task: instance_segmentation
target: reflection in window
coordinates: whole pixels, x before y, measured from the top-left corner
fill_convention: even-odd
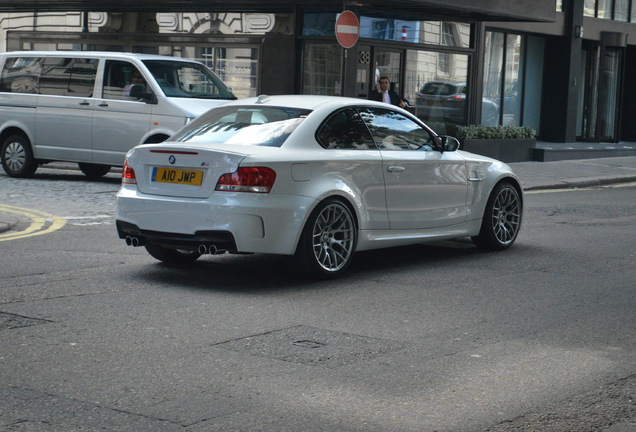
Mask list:
[[[390,110],[377,108],[368,108],[360,111],[361,116],[370,131],[377,146],[382,150],[431,150],[433,141],[429,132],[413,121],[399,113]]]
[[[354,149],[361,150],[376,149],[374,142],[359,114],[354,109],[348,108],[337,113],[329,118],[320,128],[317,134],[317,138],[322,146],[329,149]]]
[[[201,62],[213,70],[226,85],[231,88],[233,93],[239,98],[253,97],[257,95],[258,48],[240,47],[236,48],[224,47],[206,47],[197,49],[196,60]]]
[[[539,117],[541,102],[541,92],[542,82],[540,78],[543,65],[544,42],[542,38],[532,37],[524,37],[514,34],[506,34],[498,32],[487,32],[485,42],[485,57],[481,125],[528,126],[539,131]],[[495,119],[487,109],[487,101],[498,107],[498,114]],[[529,81],[524,82],[527,76]]]
[[[468,55],[460,54],[441,53],[430,51],[408,50],[406,56],[404,95],[414,107],[414,113],[438,133],[451,135],[455,134],[457,126],[466,124],[466,96],[465,89],[467,85],[469,59]]]
[[[332,95],[337,96],[341,95],[341,83],[340,79],[341,69],[342,48],[336,44],[327,44],[305,43],[303,51],[303,81],[302,94],[325,95]]]
[[[430,44],[466,48],[470,47],[471,37],[471,27],[470,23],[450,22],[401,20],[392,18],[384,18],[360,16],[360,38]],[[303,36],[333,36],[335,31],[335,22],[338,11],[325,12],[313,11],[305,12],[302,32]]]

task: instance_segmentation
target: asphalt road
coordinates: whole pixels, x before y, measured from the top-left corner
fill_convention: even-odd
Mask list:
[[[310,282],[294,271],[292,259],[260,255],[205,257],[189,268],[171,268],[155,262],[142,248],[128,248],[116,236],[112,218],[117,178],[93,183],[71,173],[43,173],[39,179],[17,180],[0,176],[0,203],[23,209],[12,237],[0,240],[0,430],[13,431],[506,431],[635,431],[636,336],[635,187],[528,193],[525,223],[517,244],[510,251],[489,254],[476,251],[468,241],[359,253],[349,275],[332,282]]]

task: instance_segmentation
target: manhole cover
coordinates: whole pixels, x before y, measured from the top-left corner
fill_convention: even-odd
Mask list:
[[[245,352],[255,355],[268,357],[290,362],[308,365],[318,365],[328,367],[337,367],[380,356],[404,348],[404,343],[303,326],[296,326],[290,328],[220,343],[214,346],[237,352]]]
[[[0,312],[0,331],[32,326],[34,325],[46,323],[51,321],[40,319],[31,318],[13,314],[8,313]]]

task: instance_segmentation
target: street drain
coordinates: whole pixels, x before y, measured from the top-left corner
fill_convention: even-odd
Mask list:
[[[31,318],[9,313],[0,312],[0,331],[32,326],[34,325],[46,323],[51,321],[46,320]]]
[[[297,326],[289,328],[221,343],[214,346],[236,352],[246,352],[253,355],[268,357],[284,361],[313,366],[338,367],[373,358],[402,349],[405,344],[398,342],[303,326]]]

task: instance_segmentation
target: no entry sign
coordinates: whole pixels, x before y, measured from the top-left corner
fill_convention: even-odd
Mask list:
[[[347,49],[353,47],[357,42],[359,37],[360,27],[358,17],[351,11],[344,11],[337,17],[335,28],[336,37],[341,46]]]

